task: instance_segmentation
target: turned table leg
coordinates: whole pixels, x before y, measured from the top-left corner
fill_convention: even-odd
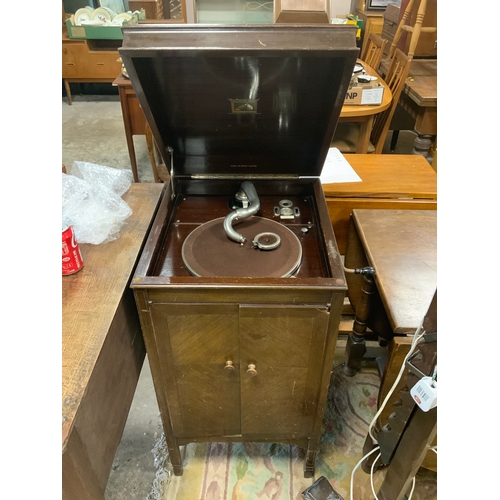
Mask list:
[[[355,317],[353,324],[353,329],[348,338],[346,347],[344,371],[348,376],[353,376],[359,370],[363,356],[366,352],[366,348],[365,335],[367,327],[367,322],[370,311],[371,296],[376,293],[375,284],[373,276],[376,271],[372,268],[364,268],[370,270],[367,272],[363,272],[364,276],[364,281],[359,302],[356,306]],[[363,270],[355,270],[359,273]]]
[[[426,134],[419,134],[415,139],[413,147],[412,154],[424,156],[427,160],[431,159],[430,151],[434,140],[434,136]]]

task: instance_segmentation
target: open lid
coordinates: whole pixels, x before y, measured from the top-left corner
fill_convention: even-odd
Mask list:
[[[119,52],[163,158],[167,164],[167,149],[172,148],[175,175],[215,174],[251,176],[319,176],[329,149],[358,53],[355,41],[356,27],[343,25],[175,25],[153,24],[123,27],[123,44]]]

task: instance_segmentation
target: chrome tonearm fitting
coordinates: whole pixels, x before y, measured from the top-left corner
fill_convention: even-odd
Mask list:
[[[246,195],[248,199],[248,207],[244,208],[239,208],[228,214],[225,218],[223,224],[226,235],[232,240],[241,244],[242,244],[247,240],[244,236],[234,230],[232,226],[235,223],[243,221],[256,213],[260,208],[260,201],[255,188],[253,184],[248,181],[244,181],[241,185],[241,189]]]

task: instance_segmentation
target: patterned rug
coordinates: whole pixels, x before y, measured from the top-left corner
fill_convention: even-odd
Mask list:
[[[365,363],[360,371],[353,377],[345,376],[341,366],[335,367],[332,374],[319,451],[316,458],[315,478],[305,479],[303,475],[304,451],[291,445],[260,443],[195,443],[185,446],[184,474],[179,477],[172,475],[168,460],[161,460],[161,452],[157,457],[160,464],[156,489],[148,498],[153,500],[302,500],[301,493],[320,476],[325,476],[336,491],[346,500],[350,500],[351,472],[363,455],[362,450],[369,424],[375,413],[380,380],[374,363]],[[437,474],[422,468],[416,478],[416,486],[411,500],[433,500],[437,498]],[[373,500],[370,482],[370,476],[359,467],[354,476],[353,500]],[[386,471],[380,470],[374,474],[375,492],[380,486]]]

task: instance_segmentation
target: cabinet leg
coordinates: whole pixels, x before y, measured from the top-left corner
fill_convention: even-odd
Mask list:
[[[72,105],[72,98],[70,86],[67,80],[65,79],[63,80],[65,88],[65,89],[67,96],[68,104],[71,105]]]
[[[175,476],[182,476],[183,472],[182,457],[178,444],[173,436],[166,435],[167,445],[169,456],[170,462],[172,466],[173,472]]]
[[[308,449],[306,453],[306,456],[304,464],[304,478],[310,478],[314,476],[315,472],[315,463],[316,451],[312,451]]]
[[[366,351],[365,335],[367,327],[367,321],[369,316],[371,297],[375,292],[374,278],[370,275],[365,275],[362,289],[362,293],[359,302],[356,307],[356,312],[352,331],[348,339],[346,346],[344,371],[347,376],[352,376],[360,369],[361,361]]]

